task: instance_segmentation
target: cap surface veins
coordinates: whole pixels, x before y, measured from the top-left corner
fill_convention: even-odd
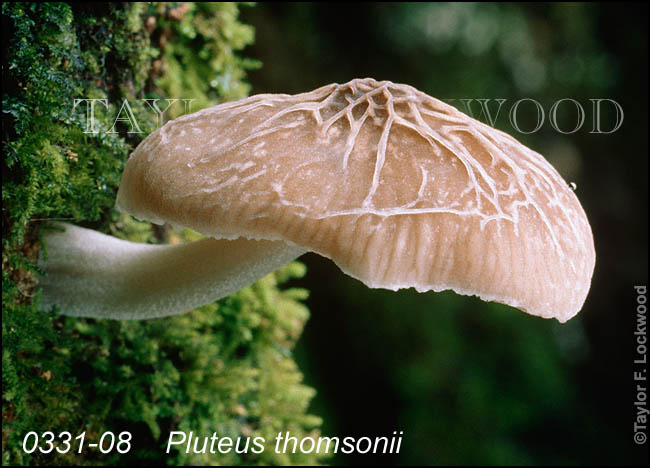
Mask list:
[[[232,238],[240,236],[287,241],[331,257],[343,270],[372,286],[467,290],[474,286],[446,277],[460,268],[480,275],[500,261],[492,256],[521,256],[522,269],[538,272],[549,266],[526,256],[526,249],[542,250],[547,259],[557,258],[563,266],[547,273],[553,277],[551,290],[559,299],[562,275],[570,282],[593,272],[593,244],[590,227],[580,203],[556,170],[541,156],[508,135],[467,116],[452,107],[409,86],[370,79],[359,79],[343,84],[333,84],[299,95],[267,94],[217,106],[171,121],[142,143],[134,153],[131,171],[125,178],[144,182],[144,187],[125,190],[117,204],[139,218],[193,228],[210,236]],[[457,254],[447,253],[438,275],[426,271],[422,256],[435,257],[427,243],[443,241],[449,247],[455,242],[468,248],[474,258],[479,251],[490,251],[478,267]],[[408,257],[415,274],[403,282],[396,279],[396,269],[385,259],[363,259],[374,247],[373,237],[397,240],[399,246],[389,256]],[[497,239],[511,234],[522,240],[515,246],[511,238],[497,248],[492,240],[485,243],[470,225],[485,235]],[[427,218],[428,227],[414,225],[418,216]],[[518,300],[501,297],[495,292],[498,301],[513,304]],[[209,214],[201,213],[194,207],[198,201]],[[481,297],[491,297],[489,290],[478,290]],[[344,240],[331,240],[335,229]],[[144,204],[144,198],[154,198],[154,203]],[[364,263],[357,267],[348,257]],[[364,229],[371,233],[361,240]]]

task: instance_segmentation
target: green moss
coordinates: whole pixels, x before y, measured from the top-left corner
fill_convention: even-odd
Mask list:
[[[253,28],[238,22],[238,4],[92,4],[2,3],[3,29],[8,40],[3,79],[3,265],[2,269],[3,397],[3,464],[109,464],[113,463],[226,464],[316,463],[319,459],[311,455],[278,455],[268,448],[262,454],[190,455],[180,451],[164,454],[169,431],[179,430],[204,435],[264,437],[270,443],[280,430],[299,436],[318,430],[320,420],[306,412],[314,391],[305,386],[290,353],[309,315],[302,303],[308,293],[301,289],[280,290],[278,284],[304,274],[304,266],[295,262],[228,298],[183,315],[148,321],[112,321],[81,319],[38,312],[38,231],[44,219],[61,218],[138,242],[157,242],[150,225],[115,213],[112,209],[124,162],[135,145],[157,125],[152,113],[139,99],[162,97],[196,98],[194,109],[246,95],[245,70],[260,65],[235,54],[254,40]],[[28,431],[47,431],[97,438],[106,431],[133,433],[133,449],[125,456],[86,448],[82,453],[24,454],[21,441]],[[117,133],[107,133],[123,100],[127,99],[144,134],[129,133],[129,124],[117,123]],[[85,105],[72,106],[76,98],[108,99],[110,108],[97,104],[97,133],[85,133],[87,122]],[[195,235],[187,232],[173,234],[189,240]],[[173,117],[183,110],[179,107],[170,112]]]
[[[166,73],[155,81],[157,85],[167,90],[171,96],[181,96],[196,99],[192,106],[197,109],[206,107],[217,99],[232,100],[242,98],[248,94],[250,87],[243,80],[246,69],[258,68],[261,64],[257,61],[240,57],[233,53],[254,41],[254,28],[237,21],[238,7],[235,3],[226,4],[206,3],[188,3],[176,9],[177,13],[163,17],[161,24],[163,31],[161,42],[162,55],[166,68]],[[171,109],[173,117],[182,111],[182,106]],[[182,18],[179,23],[175,18],[181,14]]]

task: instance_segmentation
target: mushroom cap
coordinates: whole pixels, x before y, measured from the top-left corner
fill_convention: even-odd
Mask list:
[[[117,200],[118,207],[140,219],[191,228],[211,237],[283,240],[332,259],[345,272],[374,288],[396,289],[413,287],[420,291],[451,289],[458,293],[507,304],[534,315],[566,321],[583,308],[596,260],[590,224],[576,196],[556,170],[540,155],[509,136],[408,85],[358,78],[344,84],[331,84],[301,95],[263,94],[209,108],[175,119],[148,136],[137,148],[127,162]]]

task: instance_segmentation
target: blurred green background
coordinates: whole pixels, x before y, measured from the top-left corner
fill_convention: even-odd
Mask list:
[[[242,20],[256,28],[256,41],[243,54],[262,61],[264,66],[248,75],[253,93],[301,93],[329,83],[367,76],[411,85],[439,99],[493,99],[507,99],[495,125],[546,156],[568,181],[573,181],[593,229],[598,258],[591,291],[582,313],[564,325],[526,315],[515,309],[449,293],[416,294],[412,289],[395,292],[369,289],[341,273],[334,264],[311,253],[301,258],[308,265],[308,275],[298,283],[312,291],[308,304],[312,314],[298,348],[298,360],[308,383],[318,390],[311,410],[324,418],[323,432],[328,435],[373,436],[405,431],[401,454],[341,456],[333,461],[344,464],[640,464],[647,462],[647,448],[633,444],[634,398],[633,380],[635,284],[647,284],[647,5],[551,4],[273,4],[242,9]],[[515,100],[532,98],[543,105],[547,117],[539,132],[520,134],[509,124],[508,111]],[[579,131],[565,135],[551,128],[548,117],[552,104],[563,98],[573,98],[585,108],[585,123]],[[625,109],[623,127],[611,134],[593,134],[593,110],[589,99],[612,98]],[[559,127],[567,132],[577,124],[575,109],[566,104],[557,113]],[[521,129],[535,127],[534,107],[520,107]],[[602,129],[612,129],[616,120],[612,108],[603,107]]]

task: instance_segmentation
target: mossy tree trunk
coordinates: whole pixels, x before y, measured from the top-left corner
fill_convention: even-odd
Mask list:
[[[246,95],[245,71],[260,64],[234,53],[253,41],[254,30],[238,21],[238,4],[91,4],[3,3],[3,185],[3,288],[3,464],[43,464],[154,463],[185,464],[316,463],[317,456],[276,454],[270,447],[277,432],[288,431],[299,437],[317,429],[321,420],[305,412],[314,391],[305,386],[290,353],[309,314],[301,302],[308,294],[303,289],[278,289],[278,284],[305,273],[302,264],[294,263],[230,297],[183,315],[157,320],[127,322],[80,319],[39,312],[38,263],[40,229],[46,219],[61,219],[134,241],[151,242],[187,240],[195,234],[163,231],[116,213],[112,208],[122,168],[132,148],[158,124],[144,98],[194,99],[192,110]],[[105,431],[133,433],[133,449],[127,454],[102,454],[97,450],[24,454],[21,441],[29,431],[80,434],[97,439]],[[264,437],[270,446],[261,454],[185,454],[182,450],[164,454],[168,434],[174,430],[230,437]],[[107,108],[97,100],[95,133],[87,133],[87,100],[74,106],[75,99],[106,99]],[[125,99],[143,133],[133,133],[132,122],[122,121],[109,133]],[[169,118],[181,114],[185,108],[176,103],[168,112]]]

